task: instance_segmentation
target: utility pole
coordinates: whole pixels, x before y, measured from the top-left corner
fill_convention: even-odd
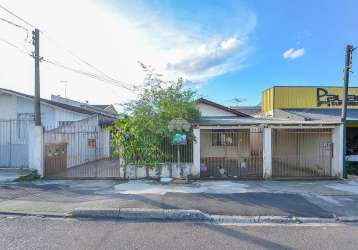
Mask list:
[[[347,115],[347,106],[348,102],[347,98],[348,96],[349,82],[349,74],[351,70],[352,64],[352,53],[355,48],[354,49],[352,45],[347,45],[346,47],[345,56],[344,77],[343,101],[341,116],[341,120],[343,127],[343,177],[347,179],[346,160],[345,158],[347,149],[346,148],[346,127],[347,123],[346,119]]]
[[[33,38],[34,52],[33,56],[35,60],[35,95],[34,106],[35,122],[35,126],[41,126],[41,117],[40,96],[40,65],[39,44],[39,29],[35,28],[36,29],[32,32]]]

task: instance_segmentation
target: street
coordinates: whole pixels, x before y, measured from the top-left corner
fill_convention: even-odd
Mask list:
[[[28,217],[0,217],[0,243],[1,249],[207,249],[339,249],[355,249],[358,243],[358,225],[313,225],[309,226],[291,225],[222,226],[203,224],[179,223],[157,223],[101,221],[95,221],[68,219],[59,219]]]
[[[323,181],[197,181],[190,184],[163,184],[153,181],[144,180],[140,181],[119,182],[107,181],[69,181],[41,181],[5,184],[0,184],[0,212],[26,213],[30,212],[45,213],[70,213],[76,208],[137,208],[160,209],[196,209],[209,214],[253,216],[295,216],[329,218],[337,216],[358,216],[358,182],[337,180]]]

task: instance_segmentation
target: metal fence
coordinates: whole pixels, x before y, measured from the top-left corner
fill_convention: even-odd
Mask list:
[[[262,137],[263,133],[261,128],[251,128],[249,129],[245,129],[223,130],[219,129],[209,130],[201,130],[201,136],[200,140],[201,144],[201,170],[200,177],[223,178],[262,178]]]
[[[115,150],[112,145],[110,130],[96,126],[77,124],[69,124],[54,128],[46,128],[44,135],[45,169],[45,176],[55,178],[120,178],[119,168],[124,165],[124,160],[114,154]],[[176,146],[171,144],[170,138],[163,138],[157,157],[153,163],[150,162],[145,164],[147,166],[155,164],[177,162],[179,157],[181,163],[189,163],[193,161],[193,142],[184,145]],[[138,152],[138,157],[125,163],[135,165],[144,165],[140,159],[140,157],[145,157],[142,152]]]
[[[33,124],[33,120],[0,120],[0,167],[7,168],[27,168],[29,163],[29,148],[28,144],[29,132]]]
[[[272,148],[272,177],[330,177],[333,152],[332,133],[332,129],[273,129]]]
[[[176,162],[185,163],[193,163],[193,141],[189,139],[185,145],[174,145],[172,142],[172,138],[165,136],[163,136],[160,143],[156,144],[157,139],[155,136],[154,138],[149,135],[147,135],[138,142],[138,147],[137,151],[131,152],[132,157],[126,157],[127,164],[138,165],[155,165],[169,163],[178,163]],[[154,141],[155,147],[151,150],[147,150],[146,145],[151,146]],[[120,152],[125,151],[125,146],[117,145]],[[116,155],[120,158],[124,155]],[[114,152],[118,151],[113,148]],[[156,152],[154,155],[152,151]]]
[[[62,172],[67,172],[67,169],[93,162],[106,159],[110,159],[111,146],[109,130],[96,126],[73,124],[62,126],[55,128],[45,128],[44,139],[45,165],[45,175],[52,175],[67,174]]]

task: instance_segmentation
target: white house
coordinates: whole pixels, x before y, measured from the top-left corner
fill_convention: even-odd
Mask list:
[[[52,96],[51,100],[41,99],[41,119],[43,127],[50,127],[54,128],[69,122],[78,121],[93,116],[98,116],[102,121],[111,120],[115,120],[118,116],[116,112],[103,109],[97,107],[63,98],[56,96]],[[11,90],[0,88],[0,120],[16,120],[34,119],[34,98],[33,96]],[[111,105],[104,105],[107,107]]]
[[[80,163],[104,156],[108,157],[110,153],[109,131],[103,129],[103,127],[111,123],[119,117],[113,106],[109,105],[92,106],[86,103],[82,103],[57,96],[52,96],[51,100],[43,99],[40,100],[41,110],[41,118],[42,124],[45,130],[44,138],[46,142],[50,143],[60,142],[66,143],[70,150],[69,155]],[[32,130],[34,117],[34,97],[30,95],[6,89],[0,88],[0,167],[19,167],[24,168],[28,167],[32,152],[29,148],[29,134]],[[93,155],[81,153],[83,155],[80,160],[76,152],[84,152],[88,147],[93,148]],[[61,137],[59,133],[59,128],[68,128],[72,128],[71,134],[66,130],[61,130]],[[69,140],[70,135],[82,140]],[[74,160],[69,159],[68,167],[73,165]],[[84,139],[84,130],[88,138]],[[92,140],[92,144],[89,146],[88,140]],[[102,143],[95,143],[93,140],[101,141]],[[82,131],[80,135],[79,129]],[[82,145],[78,145],[80,141]]]

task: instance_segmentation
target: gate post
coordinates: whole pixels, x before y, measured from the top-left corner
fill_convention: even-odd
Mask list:
[[[345,152],[343,152],[343,144],[344,140],[343,139],[344,134],[343,129],[344,129],[343,124],[340,124],[340,125],[334,128],[332,134],[333,151],[332,154],[332,170],[331,175],[334,177],[344,178],[343,177],[344,168],[343,163],[343,159],[345,156]]]
[[[29,142],[28,146],[29,146],[28,150],[29,156],[29,168],[32,169],[37,170],[37,172],[42,178],[44,175],[44,130],[42,126],[34,126],[33,129],[29,129]]]
[[[194,166],[193,170],[191,174],[195,176],[200,177],[200,128],[194,128],[193,131],[193,135],[194,133],[195,140],[193,144],[193,164]]]
[[[266,179],[270,179],[272,176],[272,128],[264,128],[263,141],[263,178]]]

